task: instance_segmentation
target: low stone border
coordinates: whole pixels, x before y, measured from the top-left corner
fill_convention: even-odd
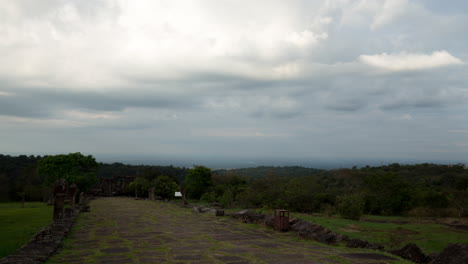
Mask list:
[[[204,206],[192,205],[192,209],[194,212],[205,213],[211,214],[217,216],[224,216],[224,211],[223,209],[207,207]]]
[[[37,264],[44,263],[50,257],[56,253],[62,245],[64,239],[71,229],[80,211],[85,212],[89,212],[90,210],[89,206],[85,204],[80,206],[80,209],[65,208],[65,213],[62,221],[54,222],[47,227],[42,229],[33,236],[31,240],[20,248],[14,253],[5,257],[0,260],[0,264]]]
[[[360,239],[352,239],[345,235],[336,233],[322,226],[305,220],[293,218],[289,220],[289,228],[303,238],[313,240],[327,244],[336,244],[342,242],[346,242],[346,247],[355,248],[364,248],[383,251],[417,263],[443,264],[457,264],[468,263],[468,245],[460,244],[451,244],[442,252],[438,254],[432,254],[428,256],[424,255],[421,250],[417,245],[411,243],[398,250],[385,251],[384,246],[378,243],[369,243],[368,241]],[[240,219],[246,223],[252,223],[263,224],[269,227],[274,227],[274,216],[261,214],[248,210],[242,210],[231,214],[232,217]]]

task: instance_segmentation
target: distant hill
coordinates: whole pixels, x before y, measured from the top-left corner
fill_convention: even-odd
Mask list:
[[[268,176],[287,177],[313,176],[323,172],[323,170],[311,168],[307,168],[299,166],[286,166],[282,167],[266,166],[262,166],[253,168],[231,169],[225,169],[217,170],[213,171],[213,174],[224,175],[235,175],[247,178],[251,180]]]

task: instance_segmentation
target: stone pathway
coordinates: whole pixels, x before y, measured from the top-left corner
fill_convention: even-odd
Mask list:
[[[244,224],[235,219],[197,213],[189,209],[171,203],[137,200],[126,198],[100,198],[91,202],[91,212],[81,214],[62,250],[46,263],[51,264],[65,263],[69,264],[88,263],[100,264],[155,263],[277,263],[376,263],[409,263],[393,257],[388,257],[371,251],[328,246],[300,239],[294,233],[281,233],[256,225]]]

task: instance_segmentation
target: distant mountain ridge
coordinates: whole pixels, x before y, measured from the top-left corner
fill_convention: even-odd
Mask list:
[[[253,168],[227,169],[214,170],[212,174],[225,175],[235,175],[246,178],[253,179],[265,177],[269,176],[286,177],[290,177],[313,176],[321,173],[326,170],[312,168],[308,168],[300,166],[261,166]]]

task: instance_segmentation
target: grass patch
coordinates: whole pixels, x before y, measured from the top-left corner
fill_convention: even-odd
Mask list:
[[[337,216],[327,217],[316,214],[311,215],[291,212],[289,218],[299,218],[316,223],[338,233],[347,235],[351,238],[357,238],[366,240],[370,242],[383,244],[386,249],[398,249],[409,243],[414,243],[420,247],[425,254],[440,252],[452,243],[459,243],[468,244],[468,232],[461,230],[456,230],[445,225],[435,223],[434,219],[425,219],[412,217],[394,216],[377,216],[369,215],[363,216],[361,221],[348,220]],[[273,210],[262,209],[251,209],[251,210],[269,215],[273,215]],[[225,209],[225,213],[233,213],[242,209],[230,208],[232,209]],[[467,219],[462,219],[465,223]]]
[[[21,202],[13,203],[0,203],[0,234],[2,234],[2,238],[0,241],[0,258],[15,252],[15,250],[19,248],[31,239],[34,234],[38,232],[41,228],[49,225],[52,221],[53,207],[40,202],[26,202],[24,208],[22,208]]]
[[[299,218],[310,221],[323,226],[335,232],[347,235],[352,238],[358,238],[368,240],[369,242],[380,243],[384,245],[386,249],[395,249],[400,248],[408,243],[415,243],[427,254],[443,251],[450,243],[468,243],[468,233],[457,230],[454,230],[447,226],[441,224],[427,223],[418,219],[406,217],[398,217],[366,216],[365,219],[378,220],[382,220],[382,222],[359,221],[348,220],[337,217],[329,217],[313,216],[305,214],[292,213],[291,217]],[[383,220],[395,221],[404,223],[383,222]]]

